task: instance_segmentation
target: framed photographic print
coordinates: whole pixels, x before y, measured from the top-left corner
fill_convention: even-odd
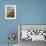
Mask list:
[[[19,24],[18,27],[18,41],[20,42],[25,40],[38,41],[46,41],[46,24]]]
[[[16,5],[5,5],[5,19],[16,19]]]

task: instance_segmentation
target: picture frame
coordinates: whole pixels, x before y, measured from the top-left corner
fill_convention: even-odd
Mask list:
[[[5,19],[16,19],[16,5],[5,5]]]
[[[46,41],[46,24],[18,24],[18,42],[22,42],[20,41],[25,40],[38,41]],[[28,29],[28,33],[27,31]],[[26,31],[26,32],[25,33],[25,31]],[[26,38],[25,39],[25,37],[26,37]]]

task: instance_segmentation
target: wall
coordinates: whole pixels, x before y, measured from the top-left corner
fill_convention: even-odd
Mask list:
[[[17,28],[17,24],[46,24],[46,0],[0,0],[0,44],[3,43],[1,44],[6,43],[8,43],[8,41],[7,37],[9,33],[9,32],[13,31],[11,32],[17,32],[18,31]],[[17,7],[16,11],[17,9],[16,14],[17,12],[17,16],[16,20],[5,20],[4,15],[5,17],[5,5],[8,4],[13,4],[11,5],[16,4],[16,9]],[[16,40],[16,42],[17,42],[17,41]]]
[[[6,20],[5,17],[5,5],[16,5],[16,0],[0,0],[0,44],[7,44],[9,42],[8,38],[8,34],[11,32],[16,32],[17,35],[17,19],[15,20]],[[17,38],[15,42],[17,43],[17,41],[18,43]]]
[[[46,0],[18,0],[16,1],[17,7],[17,13],[18,23],[21,24],[46,24]]]

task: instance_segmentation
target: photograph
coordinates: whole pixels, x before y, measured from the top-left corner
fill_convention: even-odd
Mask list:
[[[18,40],[20,44],[18,45],[23,46],[27,46],[25,45],[31,46],[33,44],[31,43],[37,42],[37,43],[41,41],[42,43],[42,41],[45,42],[46,40],[46,25],[33,24],[19,24],[18,27]]]
[[[16,19],[16,5],[5,5],[5,19]]]

